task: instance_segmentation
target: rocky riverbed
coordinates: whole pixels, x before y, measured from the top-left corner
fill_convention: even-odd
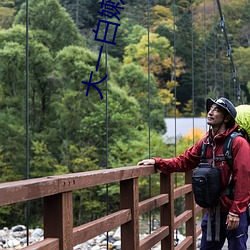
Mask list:
[[[74,250],[101,250],[108,249],[117,250],[121,249],[121,237],[120,228],[113,231],[109,231],[107,237],[107,234],[102,234],[82,244],[80,244],[74,247]],[[27,228],[23,225],[18,225],[9,229],[6,227],[0,230],[0,249],[6,249],[10,250],[21,249],[27,246]],[[29,245],[40,241],[44,239],[43,229],[39,228],[34,229],[29,229]],[[151,249],[154,250],[161,250],[160,243]],[[140,235],[141,239],[147,236],[147,234]],[[183,238],[183,236],[179,235],[180,242]]]

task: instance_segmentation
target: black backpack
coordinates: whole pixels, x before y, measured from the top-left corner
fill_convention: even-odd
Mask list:
[[[193,173],[192,179],[192,183],[193,191],[196,203],[201,207],[206,208],[215,207],[219,203],[219,199],[223,190],[222,191],[221,184],[221,171],[210,163],[207,163],[205,158],[207,146],[207,144],[203,143],[201,157],[201,161],[197,169]],[[236,136],[242,136],[241,133],[233,132],[227,138],[223,146],[223,151],[224,157],[217,157],[214,161],[221,161],[226,160],[232,171],[233,163],[233,159],[231,151],[232,147],[232,143]],[[228,196],[233,200],[233,186],[231,181],[227,187]]]

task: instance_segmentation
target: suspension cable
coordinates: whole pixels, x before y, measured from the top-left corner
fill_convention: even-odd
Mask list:
[[[176,119],[177,113],[177,104],[176,100],[177,94],[176,77],[176,2],[177,1],[173,0],[173,18],[174,28],[173,37],[174,35],[173,41],[174,47],[173,62],[174,66],[173,68],[173,72],[174,90],[174,95],[175,99],[174,104],[175,124],[175,157],[177,153],[177,146],[176,148],[177,140],[176,142],[177,132],[177,128],[176,123],[177,123]]]
[[[109,167],[109,160],[108,162],[109,153],[108,149],[109,145],[109,132],[108,134],[109,128],[109,122],[108,117],[109,113],[108,106],[108,76],[105,81],[106,83],[106,93],[105,91],[106,97],[106,111],[105,109],[106,115],[105,119],[106,127],[106,169],[110,168]],[[105,43],[105,65],[106,75],[108,75],[108,45],[109,44]],[[106,184],[106,215],[108,215],[109,211],[109,186],[110,185]],[[109,242],[108,239],[108,234],[109,232],[107,230],[107,244],[106,246],[108,250],[108,246]],[[105,23],[105,31],[107,28],[107,23]],[[107,16],[105,16],[105,20],[107,21]]]
[[[206,35],[206,0],[204,0],[204,88],[205,92],[204,90],[205,97],[207,97],[207,52]]]
[[[193,4],[193,0],[191,0],[191,27],[192,33],[191,31],[192,47],[192,70],[191,74],[192,84],[192,108],[193,124],[193,143],[194,145],[195,138],[194,127],[195,109],[194,103],[195,101],[195,97],[194,80],[194,29],[193,24],[194,26],[193,19],[194,21]]]
[[[151,156],[151,126],[150,107],[150,100],[151,96],[150,85],[150,0],[147,0],[147,8],[148,15],[147,22],[148,40],[148,158],[152,157]],[[149,213],[149,232],[151,233],[152,224],[151,211]],[[149,186],[149,197],[151,197],[151,175],[148,176]]]
[[[173,19],[174,29],[173,36],[174,36],[173,40],[174,46],[173,44],[174,50],[173,60],[174,66],[173,72],[174,90],[174,98],[175,96],[174,102],[175,124],[175,157],[177,154],[177,100],[176,102],[177,96],[177,92],[176,75],[176,2],[177,1],[173,0]],[[177,228],[175,232],[176,234],[176,239],[175,237],[176,245],[178,245],[178,241],[179,243]],[[175,187],[177,187],[177,173],[175,173]]]
[[[241,90],[240,82],[238,81],[237,80],[237,74],[233,59],[232,50],[231,51],[231,46],[228,39],[226,27],[225,23],[225,19],[223,15],[221,6],[220,1],[221,0],[216,0],[220,16],[220,27],[222,32],[223,32],[227,47],[227,57],[228,57],[230,61],[230,65],[232,70],[232,75],[234,83],[234,88],[238,82],[236,93],[239,105],[240,104],[242,103]]]
[[[29,0],[26,0],[26,45],[25,49],[26,63],[26,122],[25,120],[26,124],[26,174],[25,178],[28,179],[29,179]],[[29,217],[30,203],[28,202],[26,202],[25,210],[26,218],[26,226],[27,234],[26,232],[27,245],[29,245]]]
[[[214,32],[213,30],[214,34],[214,89],[217,93],[217,84],[218,86],[217,81],[217,60],[216,62],[217,58],[217,38],[216,25],[214,25]],[[216,23],[215,20],[216,20],[215,9],[215,0],[213,1],[214,11],[214,23]]]

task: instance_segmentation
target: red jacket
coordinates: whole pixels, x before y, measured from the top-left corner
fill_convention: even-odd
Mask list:
[[[234,187],[234,200],[230,200],[227,196],[223,194],[220,199],[221,211],[226,212],[230,211],[231,212],[240,215],[246,210],[248,202],[250,201],[250,144],[245,139],[238,135],[234,140],[232,145],[233,165],[233,178],[235,186]],[[235,125],[232,129],[228,129],[225,133],[216,135],[213,140],[209,135],[210,130],[203,139],[199,141],[178,157],[169,159],[155,158],[154,159],[156,163],[155,165],[162,173],[184,172],[189,171],[197,167],[200,162],[200,157],[202,149],[202,145],[203,141],[210,144],[207,147],[206,159],[213,159],[213,144],[214,146],[215,157],[223,157],[223,146],[225,139],[229,134],[238,129],[238,125]],[[230,177],[231,171],[226,161],[215,162],[215,166],[221,169],[221,183],[223,189],[227,186]]]

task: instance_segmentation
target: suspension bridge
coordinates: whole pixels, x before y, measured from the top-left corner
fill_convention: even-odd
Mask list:
[[[27,219],[29,215],[29,202],[39,199],[43,202],[43,212],[44,240],[28,246],[22,249],[29,250],[71,250],[77,245],[116,228],[121,227],[121,250],[147,250],[153,248],[156,244],[160,244],[162,250],[174,249],[179,250],[190,249],[198,249],[198,239],[201,234],[199,219],[206,211],[196,204],[193,197],[191,181],[192,172],[185,173],[183,185],[177,187],[175,174],[166,175],[157,172],[154,166],[126,166],[110,169],[108,159],[109,127],[108,114],[109,110],[108,87],[108,79],[106,82],[106,169],[34,178],[29,177],[30,124],[29,117],[29,32],[29,1],[26,0],[26,125],[26,179],[17,181],[0,183],[0,206],[4,206],[23,203],[27,204]],[[106,185],[107,197],[106,203],[107,209],[106,215],[74,227],[74,211],[73,192]],[[242,103],[242,96],[240,82],[238,78],[232,51],[227,32],[227,28],[220,1],[216,0],[220,18],[219,24],[226,46],[226,54],[229,60],[232,81],[234,86],[232,97],[237,99],[238,103]],[[147,4],[148,10],[147,21],[148,47],[147,64],[148,74],[148,157],[152,157],[151,148],[151,110],[150,65],[151,60],[150,43],[150,0]],[[151,231],[147,237],[140,239],[139,235],[140,229],[140,217],[146,214],[150,214],[157,208],[160,214],[159,227]],[[117,183],[119,187],[120,209],[114,212],[109,213],[108,186],[113,183]],[[176,79],[177,61],[175,46],[176,40],[175,21],[176,2],[173,0],[174,23],[173,27],[174,31],[173,43],[174,47],[174,65],[172,77],[174,84],[174,96],[177,96],[177,83]],[[139,180],[142,176],[148,178],[149,193],[150,197],[144,200],[140,200],[140,187]],[[194,113],[195,93],[194,70],[194,34],[192,29],[192,73],[192,108]],[[207,60],[206,41],[204,37],[204,91],[207,96],[207,77],[206,66]],[[151,176],[155,177],[160,186],[159,192],[156,196],[151,196]],[[172,127],[175,133],[171,143],[176,145],[177,131],[176,125],[177,117],[177,103],[175,99],[175,115]],[[183,210],[176,215],[175,208],[175,202],[180,196],[183,200]],[[184,228],[184,239],[179,243],[176,234],[179,227]],[[106,69],[108,62],[108,49],[104,47],[106,56]],[[204,1],[204,23],[205,21],[205,7],[206,1]],[[228,248],[226,242],[223,250]],[[250,250],[250,244],[248,240],[248,247]],[[193,1],[191,1],[191,11]]]
[[[38,199],[43,199],[44,220],[44,240],[23,248],[26,250],[43,250],[41,249],[52,250],[60,249],[67,250],[72,250],[74,246],[117,227],[121,227],[121,249],[127,249],[131,250],[142,249],[149,249],[159,242],[161,242],[161,249],[196,249],[196,239],[201,234],[201,229],[196,223],[196,214],[202,209],[195,204],[192,192],[192,188],[190,182],[191,172],[185,176],[186,184],[178,188],[174,189],[174,178],[173,174],[169,175],[160,174],[159,178],[160,184],[160,193],[156,196],[139,202],[139,194],[138,177],[147,176],[158,174],[153,166],[132,166],[120,168],[94,171],[32,179],[0,184],[0,206]],[[85,224],[73,228],[73,214],[72,191],[111,183],[113,182],[119,182],[120,190],[120,210]],[[160,207],[160,227],[153,232],[147,237],[142,240],[139,239],[139,216]],[[185,211],[177,217],[174,216],[174,200],[181,196],[185,196]],[[183,224],[186,226],[186,236],[184,240],[174,248],[175,242],[175,230]]]

